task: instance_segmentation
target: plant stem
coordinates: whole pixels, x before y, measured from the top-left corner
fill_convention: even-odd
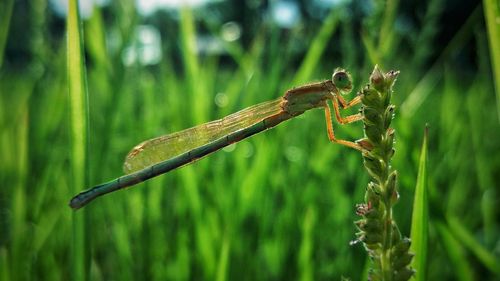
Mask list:
[[[394,140],[394,131],[390,126],[393,116],[395,107],[390,102],[392,91],[392,87],[399,72],[393,71],[382,73],[376,65],[370,79],[370,83],[360,93],[363,105],[362,110],[365,134],[365,138],[357,142],[364,148],[363,155],[365,168],[374,179],[368,185],[365,196],[365,202],[357,206],[357,213],[363,217],[355,223],[360,230],[357,241],[363,242],[365,247],[373,261],[373,265],[369,275],[369,280],[408,280],[415,272],[408,267],[413,255],[408,253],[409,239],[403,239],[393,218],[392,206],[398,201],[398,194],[396,185],[397,173],[391,169],[390,160],[394,154],[393,144]]]
[[[87,135],[88,112],[84,68],[84,59],[80,17],[78,7],[78,1],[70,0],[68,6],[67,29],[67,69],[70,107],[71,151],[71,163],[70,167],[72,176],[71,189],[75,191],[83,186],[87,186],[88,176],[88,162],[86,156],[88,142]],[[72,273],[71,280],[86,280],[85,230],[85,220],[84,213],[78,214],[72,213],[73,221]]]

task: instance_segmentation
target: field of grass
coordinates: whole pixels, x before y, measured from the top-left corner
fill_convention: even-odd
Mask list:
[[[366,84],[375,63],[385,70],[400,69],[392,102],[397,106],[393,126],[396,131],[396,153],[391,164],[398,170],[400,199],[393,213],[403,234],[410,237],[414,196],[425,125],[429,125],[427,161],[428,233],[424,280],[500,280],[500,146],[499,99],[500,95],[498,39],[500,10],[496,2],[487,0],[464,12],[464,20],[451,28],[442,17],[451,11],[442,0],[420,3],[411,24],[403,20],[411,9],[396,1],[374,1],[371,14],[348,14],[353,5],[338,6],[328,12],[322,20],[310,20],[287,30],[280,29],[247,7],[241,7],[253,21],[252,30],[243,29],[243,40],[221,41],[224,54],[199,54],[197,36],[204,33],[219,39],[222,22],[207,19],[233,4],[220,1],[218,8],[184,9],[146,19],[139,17],[132,1],[115,2],[102,9],[96,8],[82,26],[84,56],[67,51],[78,29],[53,15],[46,1],[4,1],[0,5],[0,280],[312,280],[364,280],[369,264],[363,245],[349,246],[355,236],[356,204],[362,202],[368,179],[360,153],[328,142],[323,111],[314,110],[199,161],[129,189],[108,195],[75,212],[67,206],[74,193],[122,175],[123,158],[132,147],[144,140],[216,119],[248,106],[277,97],[293,85],[330,78],[334,68],[341,66],[351,71],[356,91]],[[123,64],[123,52],[133,44],[137,25],[153,24],[162,34],[162,60],[156,65]],[[363,136],[362,124],[336,125],[336,134],[343,139],[357,140]],[[83,91],[75,97],[75,88]]]

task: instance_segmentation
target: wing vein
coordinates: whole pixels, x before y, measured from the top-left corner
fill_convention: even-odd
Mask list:
[[[239,130],[247,128],[261,121],[282,111],[282,97],[278,99],[261,103],[247,108],[227,116],[221,119],[216,120],[177,132],[148,140],[141,143],[134,147],[128,154],[125,160],[124,167],[125,174],[129,174],[136,171],[172,158],[179,155],[205,145]]]

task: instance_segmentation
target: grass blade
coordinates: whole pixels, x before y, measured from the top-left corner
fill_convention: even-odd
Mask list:
[[[480,19],[480,5],[478,5],[471,14],[459,30],[449,42],[446,47],[436,60],[433,65],[416,85],[412,91],[405,99],[400,106],[401,110],[400,111],[403,116],[409,117],[413,116],[427,98],[431,92],[442,78],[443,73],[442,68],[443,62],[447,61],[452,54],[458,50],[462,49],[473,34],[473,28]]]
[[[6,249],[2,247],[1,249],[0,247],[0,281],[5,281],[10,280],[9,276],[8,257],[7,253],[8,253]]]
[[[391,49],[393,45],[395,37],[395,32],[394,24],[396,16],[397,9],[399,4],[399,0],[390,0],[386,1],[383,21],[381,27],[379,40],[378,45],[378,50],[380,57],[385,58],[390,54]]]
[[[436,225],[439,233],[442,239],[443,245],[447,252],[452,266],[455,270],[454,271],[456,280],[465,281],[470,281],[475,280],[474,277],[473,271],[470,265],[467,260],[465,251],[461,244],[452,234],[449,228],[444,224],[439,221]]]
[[[427,251],[428,229],[429,218],[428,213],[427,177],[427,167],[426,169],[427,160],[428,126],[425,129],[419,164],[419,168],[415,193],[412,218],[411,233],[411,237],[412,241],[411,250],[415,255],[415,256],[412,262],[412,266],[418,273],[414,276],[414,280],[426,280],[426,265]]]
[[[4,51],[7,41],[8,33],[10,24],[10,20],[12,15],[14,1],[12,0],[7,0],[2,3],[0,3],[0,7],[2,7],[0,15],[0,69],[3,63]]]
[[[226,235],[224,235],[221,247],[220,254],[218,261],[217,272],[216,280],[219,281],[223,281],[227,280],[227,273],[229,266],[229,259],[231,247],[231,241],[227,233]]]
[[[368,56],[367,56],[371,64],[376,65],[376,64],[380,64],[380,60],[379,55],[376,50],[375,45],[373,41],[367,33],[368,32],[363,31],[362,33],[361,31],[361,36],[362,42],[365,48],[366,52]]]
[[[293,80],[292,85],[297,85],[304,82],[308,80],[317,66],[320,59],[326,47],[329,40],[336,28],[339,22],[339,14],[336,9],[332,9],[330,13],[324,22],[316,37],[315,37],[310,46],[305,57],[302,62]]]
[[[67,27],[67,71],[69,92],[70,110],[70,127],[71,145],[70,168],[72,177],[71,184],[71,195],[86,186],[86,151],[87,125],[88,111],[86,105],[86,92],[84,74],[84,59],[82,47],[81,30],[81,24],[79,16],[78,4],[76,0],[70,0],[68,8]],[[84,212],[73,213],[73,221],[72,270],[73,275],[71,279],[76,280],[85,280],[85,260],[84,227]]]
[[[500,18],[500,6],[497,0],[484,0],[483,2],[486,24],[488,32],[488,38],[491,52],[491,56],[490,54],[494,78],[494,83],[496,91],[497,101],[497,109],[499,118],[500,120],[500,23],[498,19]]]
[[[500,277],[500,269],[498,265],[500,261],[481,244],[474,238],[473,234],[468,231],[460,221],[458,218],[452,217],[451,216],[447,218],[449,228],[459,242],[471,251],[483,264],[486,267],[497,275],[497,277]]]
[[[194,99],[189,101],[194,106],[192,115],[193,119],[196,124],[205,122],[209,117],[207,104],[208,106],[210,102],[207,95],[203,92],[205,88],[203,84],[205,80],[200,78],[200,63],[197,54],[196,29],[193,12],[189,6],[183,6],[180,11],[180,25],[179,27],[182,57],[185,70],[186,79],[188,88],[187,89],[190,94],[185,96]]]
[[[302,223],[302,234],[303,238],[300,247],[298,257],[298,263],[300,279],[303,281],[314,280],[314,261],[313,257],[314,251],[313,252],[314,247],[313,234],[316,221],[316,210],[313,206],[309,206],[306,211],[305,216]]]

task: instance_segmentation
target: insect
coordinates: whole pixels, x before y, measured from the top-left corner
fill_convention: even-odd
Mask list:
[[[265,130],[272,128],[285,121],[300,115],[309,109],[324,108],[328,136],[330,141],[362,151],[363,149],[358,143],[337,139],[334,134],[330,108],[328,101],[332,102],[336,119],[342,125],[360,120],[364,117],[359,113],[345,117],[340,116],[340,109],[345,109],[360,103],[361,99],[359,95],[348,102],[342,97],[352,91],[352,83],[349,73],[342,69],[336,69],[332,75],[332,79],[304,85],[287,90],[283,96],[275,100],[265,102],[249,107],[218,120],[213,121],[174,133],[144,141],[133,148],[126,157],[124,165],[125,175],[82,192],[72,198],[69,204],[71,208],[76,209],[81,208],[99,196],[137,184],[195,161],[233,143],[240,141]]]

